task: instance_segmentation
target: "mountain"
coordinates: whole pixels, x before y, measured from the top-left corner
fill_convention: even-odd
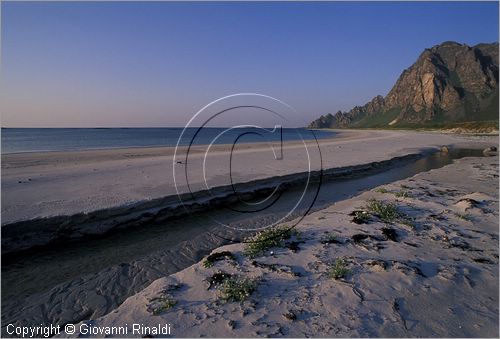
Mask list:
[[[446,126],[452,123],[498,120],[499,116],[499,70],[498,66],[499,52],[499,43],[482,43],[471,47],[467,45],[449,41],[425,50],[411,67],[403,71],[396,83],[385,98],[379,95],[363,106],[357,106],[347,112],[338,111],[335,115],[329,114],[321,117],[310,124],[308,128],[394,127]]]

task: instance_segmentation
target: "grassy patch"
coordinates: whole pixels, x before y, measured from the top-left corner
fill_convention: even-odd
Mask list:
[[[241,302],[247,299],[256,289],[258,284],[256,280],[246,278],[236,277],[230,277],[225,279],[221,285],[219,291],[219,298],[224,301],[229,302]]]
[[[370,218],[370,214],[368,212],[361,210],[355,210],[348,215],[353,216],[353,218],[351,221],[357,224],[362,224],[367,223]]]
[[[402,224],[406,225],[412,228],[416,228],[412,218],[405,214],[400,212],[396,204],[381,201],[374,199],[368,200],[367,207],[366,207],[369,212],[383,221],[387,223],[398,222]]]
[[[214,262],[206,260],[204,262],[203,260],[203,264],[202,262],[204,268],[210,268],[214,266]]]
[[[347,263],[344,259],[340,258],[336,260],[334,264],[330,269],[328,273],[329,277],[335,279],[339,279],[343,278],[348,275],[350,271],[347,267]]]
[[[227,279],[231,278],[232,276],[231,274],[220,271],[207,278],[206,280],[208,283],[209,284],[207,290],[212,288],[213,287],[217,287],[223,284],[223,282]]]
[[[407,198],[411,197],[411,195],[409,191],[405,189],[402,190],[395,193],[395,196],[399,198]]]
[[[386,194],[386,193],[390,193],[391,192],[384,188],[380,188],[375,190],[377,191],[375,192]]]
[[[247,244],[246,245],[244,252],[245,255],[252,258],[257,256],[261,254],[271,248],[276,247],[284,247],[284,241],[288,239],[293,235],[298,235],[297,231],[285,226],[280,226],[267,229],[256,234],[252,237],[246,239]]]
[[[368,211],[378,217],[383,221],[388,222],[393,222],[399,220],[402,216],[399,212],[396,205],[393,203],[388,203],[374,199],[369,199],[367,206]]]
[[[177,301],[166,296],[158,298],[152,300],[150,305],[149,308],[150,312],[154,315],[159,315],[169,310],[174,307],[177,303]]]

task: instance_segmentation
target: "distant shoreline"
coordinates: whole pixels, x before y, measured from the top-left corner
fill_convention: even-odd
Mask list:
[[[190,128],[175,127],[119,128],[2,128],[2,154],[42,153],[47,152],[70,152],[138,148],[150,148],[167,147],[186,146],[193,141],[192,137],[196,136],[193,145],[226,144],[233,144],[237,138],[240,144],[256,144],[264,142],[277,142],[281,139],[285,142],[304,140],[327,139],[335,137],[335,132],[326,130],[313,132],[304,128],[282,128],[281,133],[275,131],[271,128],[254,129],[250,128],[238,129],[229,129],[225,127],[210,127],[200,130],[196,127]],[[242,133],[244,138],[238,138]]]

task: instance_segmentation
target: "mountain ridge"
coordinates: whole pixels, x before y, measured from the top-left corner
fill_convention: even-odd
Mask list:
[[[498,120],[498,68],[499,43],[481,43],[471,46],[451,41],[447,41],[426,49],[421,53],[416,62],[402,72],[395,84],[385,97],[378,95],[362,106],[356,106],[348,112],[339,111],[335,114],[326,114],[310,123],[309,128],[352,128],[375,127],[413,127],[436,126],[453,123]]]

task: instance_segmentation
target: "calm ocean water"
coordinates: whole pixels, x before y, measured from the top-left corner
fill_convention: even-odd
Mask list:
[[[12,153],[46,151],[81,150],[116,148],[162,146],[175,146],[183,128],[1,128],[1,147],[2,153]],[[260,130],[250,128],[240,129],[229,130],[217,139],[214,143],[221,144],[233,143],[238,136],[242,135],[238,141],[244,143],[267,141],[279,141],[282,137],[284,141],[290,140],[313,139],[313,133],[305,129],[282,129],[282,133],[264,133]],[[198,145],[210,143],[227,128],[204,128],[197,134],[194,143]],[[198,128],[188,128],[180,144],[188,145]],[[332,137],[333,132],[321,131],[313,131],[316,138]]]

